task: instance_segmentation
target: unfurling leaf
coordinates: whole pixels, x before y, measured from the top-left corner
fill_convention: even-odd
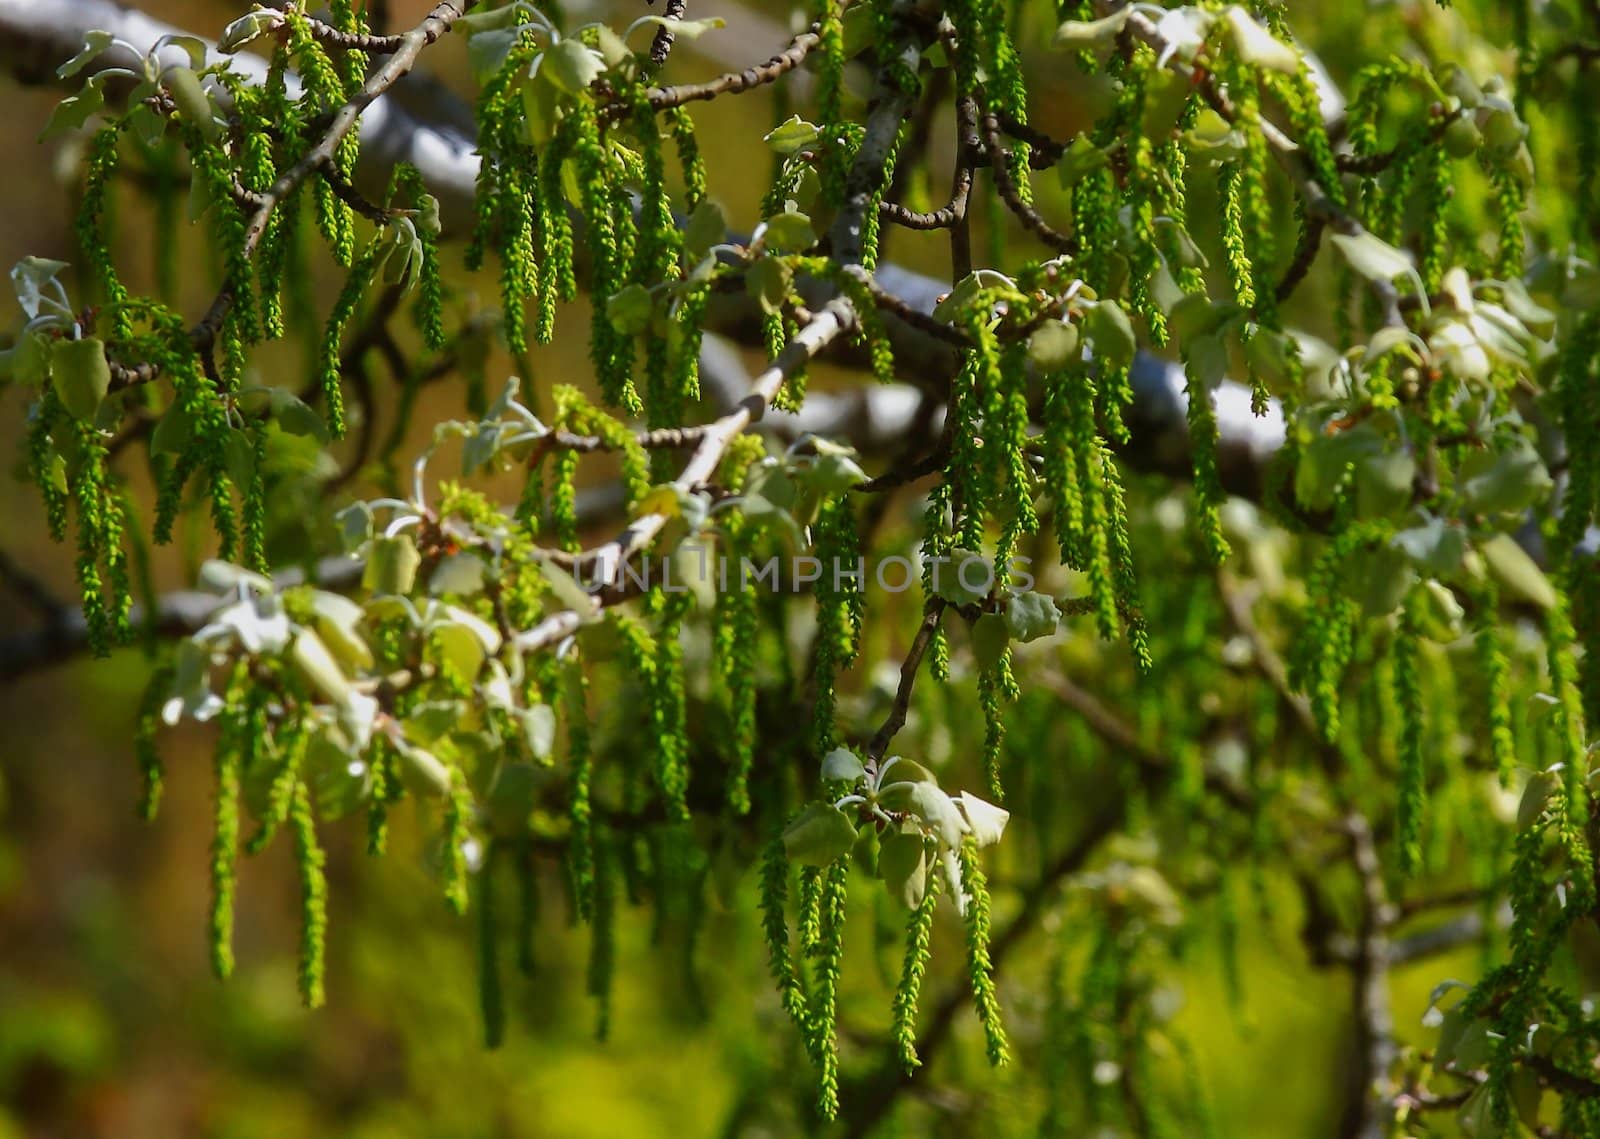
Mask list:
[[[404,595],[410,593],[415,583],[416,574],[421,562],[421,556],[411,535],[402,535],[375,539],[372,543],[366,568],[363,575],[363,587],[374,594],[391,594]]]
[[[878,872],[892,896],[913,910],[921,904],[927,888],[928,872],[927,841],[920,831],[913,828],[904,831],[898,830],[885,834],[880,840],[877,864]]]
[[[88,421],[92,419],[109,389],[111,376],[102,341],[96,338],[87,337],[77,340],[62,339],[55,342],[51,354],[50,374],[54,387],[64,406],[78,419]]]
[[[865,775],[865,768],[860,759],[850,749],[840,747],[830,752],[823,759],[821,773],[823,780],[854,783]]]
[[[980,847],[996,844],[1000,841],[1010,816],[1009,812],[963,790],[955,799],[956,804],[967,821],[969,832]]]
[[[1137,342],[1131,322],[1125,310],[1115,301],[1107,299],[1098,302],[1088,310],[1085,327],[1095,355],[1102,362],[1112,367],[1124,367],[1131,363],[1137,350]]]
[[[797,117],[793,116],[763,137],[764,141],[780,155],[789,155],[815,143],[819,136],[818,127]]]
[[[547,79],[559,89],[569,94],[581,94],[606,71],[605,62],[598,52],[574,38],[567,38],[553,45],[534,62],[538,75]]]
[[[802,865],[824,867],[851,850],[857,838],[855,825],[843,811],[829,803],[812,803],[784,830],[782,840],[789,859]]]
[[[984,613],[974,622],[971,633],[974,656],[979,667],[985,669],[992,667],[1000,661],[1007,649],[1010,637],[1006,618],[998,613]]]
[[[1033,590],[1013,595],[1007,603],[1005,614],[1005,622],[1012,636],[1019,642],[1026,643],[1054,634],[1059,626],[1061,612],[1054,599],[1048,595]]]
[[[1479,549],[1490,570],[1505,590],[1513,596],[1544,609],[1553,609],[1559,604],[1559,600],[1547,576],[1534,560],[1510,534],[1500,533],[1481,543]]]
[[[1132,6],[1124,6],[1107,16],[1091,21],[1068,20],[1059,26],[1052,41],[1057,48],[1082,48],[1108,43],[1117,36],[1133,13]]]

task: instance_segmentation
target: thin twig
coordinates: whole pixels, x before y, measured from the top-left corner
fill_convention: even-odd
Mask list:
[[[1062,253],[1073,254],[1077,249],[1077,241],[1055,229],[1029,204],[1024,200],[1013,177],[1001,139],[999,121],[993,113],[985,113],[982,119],[983,139],[989,158],[989,163],[996,187],[1007,206],[1027,228],[1044,242]]]
[[[797,67],[821,40],[814,29],[797,35],[789,46],[764,63],[751,66],[739,72],[730,72],[704,82],[651,88],[646,96],[652,108],[659,111],[695,101],[711,100],[725,94],[738,94],[775,81],[783,75]]]

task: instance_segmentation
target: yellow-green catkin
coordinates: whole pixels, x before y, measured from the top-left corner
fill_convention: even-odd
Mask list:
[[[346,429],[341,372],[341,342],[345,328],[354,317],[376,269],[378,247],[374,244],[352,263],[350,272],[330,314],[323,337],[318,375],[325,408],[325,417],[331,434],[337,439],[343,437]]]
[[[1551,683],[1555,690],[1554,731],[1562,768],[1565,810],[1562,828],[1563,841],[1572,849],[1582,846],[1584,829],[1588,813],[1588,754],[1574,643],[1574,631],[1564,602],[1547,612],[1547,657]],[[1585,882],[1585,888],[1592,891],[1592,882]]]
[[[591,733],[587,703],[587,677],[581,666],[569,667],[565,680],[565,707],[567,728],[570,800],[568,812],[572,827],[568,853],[577,911],[582,920],[591,920],[594,911],[595,855],[592,816],[591,786],[593,774]]]
[[[799,872],[796,923],[796,938],[801,954],[808,957],[815,956],[820,950],[822,942],[822,904],[824,877],[822,868],[814,866],[803,866]]]
[[[1480,589],[1475,596],[1478,618],[1474,635],[1474,654],[1485,691],[1485,712],[1489,736],[1490,758],[1502,786],[1508,786],[1516,764],[1516,746],[1512,728],[1510,664],[1496,618],[1497,596],[1491,584]]]
[[[461,769],[453,767],[451,771],[451,785],[445,800],[442,831],[440,835],[444,898],[450,909],[458,915],[466,913],[469,903],[469,868],[467,860],[468,844],[472,839],[470,826],[473,813],[473,798],[468,782]]]
[[[69,513],[69,497],[65,462],[52,443],[52,429],[63,422],[66,412],[53,388],[46,385],[28,411],[27,430],[24,446],[28,476],[39,490],[46,512],[47,528],[53,541],[64,541]]]
[[[770,973],[777,986],[783,1009],[800,1034],[809,1052],[814,1054],[811,1017],[802,983],[791,951],[786,911],[788,889],[789,867],[781,838],[775,838],[766,846],[761,863],[760,892],[763,932],[767,947]]]
[[[239,713],[231,708],[225,712],[222,725],[223,737],[219,742],[214,757],[213,828],[210,857],[211,889],[209,940],[212,971],[220,979],[226,979],[232,972],[234,961],[233,948],[234,904],[239,833],[241,750],[238,738],[240,719]],[[239,699],[234,691],[230,690],[229,703]]]
[[[477,909],[478,921],[478,971],[480,1014],[482,1019],[485,1047],[492,1049],[499,1048],[504,1040],[506,1018],[504,996],[500,967],[498,906],[495,894],[495,869],[502,856],[502,842],[497,839],[489,843],[479,876]]]
[[[965,917],[968,971],[976,1010],[985,1034],[987,1055],[992,1065],[1000,1066],[1010,1062],[1009,1044],[1002,1022],[989,951],[990,931],[990,902],[986,879],[981,869],[975,841],[969,835],[957,851],[963,891],[967,895]]]
[[[655,764],[655,778],[670,818],[678,820],[688,819],[687,795],[689,780],[685,697],[683,683],[683,652],[680,630],[689,594],[680,594],[667,602],[653,636],[641,621],[619,621],[634,670],[646,686],[649,698],[649,721]]]
[[[744,815],[750,810],[749,775],[753,765],[756,736],[756,653],[759,628],[755,594],[741,587],[718,589],[714,612],[714,658],[730,727],[726,740],[728,752],[727,799],[735,814]],[[729,536],[724,555],[730,574],[740,572],[740,558],[746,550],[743,540],[744,522],[732,517],[725,523]]]
[[[838,1110],[838,988],[842,970],[844,928],[846,916],[846,888],[849,871],[849,859],[840,859],[823,870],[820,896],[821,926],[816,968],[816,984],[811,1003],[811,1023],[817,1039],[816,1051],[819,1069],[818,1112],[824,1120],[835,1120]]]
[[[817,626],[815,648],[815,694],[813,724],[813,747],[818,756],[832,749],[835,743],[836,673],[854,662],[858,648],[863,602],[858,562],[860,548],[854,509],[847,494],[824,505],[814,529],[814,553],[823,568],[814,590],[817,608]]]
[[[1008,647],[993,664],[982,670],[978,682],[980,702],[985,722],[983,761],[987,791],[997,801],[1005,799],[1001,776],[1001,756],[1005,735],[1005,705],[1015,687],[1010,665],[1011,652]]]
[[[138,810],[139,817],[147,822],[156,818],[164,787],[164,766],[156,743],[161,724],[161,711],[176,671],[170,663],[164,663],[153,669],[141,700],[134,744],[142,781]]]
[[[325,1002],[325,960],[327,887],[325,873],[325,855],[317,838],[309,788],[303,781],[296,784],[289,820],[294,842],[294,854],[301,890],[301,930],[298,978],[302,1000],[308,1008],[318,1008]]]
[[[892,1035],[902,1068],[909,1074],[922,1064],[916,1050],[916,1021],[921,988],[931,956],[932,924],[942,876],[936,873],[928,875],[926,892],[918,905],[912,912],[906,926],[904,957],[899,981],[894,994]]]
[[[594,906],[590,929],[590,953],[587,970],[587,992],[596,1002],[596,1039],[603,1041],[608,1037],[610,1029],[615,958],[616,878],[617,870],[609,842],[596,846]]]
[[[257,831],[245,845],[246,854],[255,855],[264,850],[283,823],[289,819],[293,804],[294,789],[300,781],[302,760],[311,735],[305,725],[289,721],[277,732],[273,742],[279,766],[269,785],[266,803],[260,814]]]
[[[604,398],[609,405],[623,408],[630,415],[639,415],[643,409],[632,378],[633,350],[631,338],[614,327],[606,310],[608,300],[626,284],[631,207],[624,201],[621,212],[612,191],[615,182],[593,105],[579,99],[571,112],[574,129],[572,149],[585,225],[585,243],[592,261],[592,295],[590,355]]]
[[[1397,822],[1400,869],[1408,875],[1420,867],[1422,822],[1426,799],[1426,769],[1424,749],[1424,695],[1420,672],[1420,638],[1407,607],[1403,613],[1394,643],[1394,684],[1400,716],[1399,767]]]
[[[89,143],[85,182],[75,227],[75,235],[91,271],[91,280],[105,303],[115,309],[127,302],[128,294],[116,271],[111,251],[105,237],[110,183],[118,167],[118,128],[108,127],[93,135]],[[128,330],[120,318],[121,327],[113,329],[113,336],[125,335]]]

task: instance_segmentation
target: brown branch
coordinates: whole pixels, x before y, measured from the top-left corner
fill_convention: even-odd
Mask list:
[[[1393,1118],[1395,1094],[1389,1074],[1398,1056],[1389,986],[1393,947],[1388,936],[1398,913],[1388,898],[1381,866],[1370,825],[1362,814],[1352,813],[1345,822],[1350,837],[1352,860],[1361,884],[1361,923],[1353,968],[1353,998],[1360,1062],[1345,1108],[1345,1121],[1340,1133],[1362,1139],[1383,1139]]]
[[[1048,168],[1058,162],[1068,149],[1068,145],[1051,137],[1045,133],[1019,121],[1009,114],[999,113],[994,116],[1005,133],[1029,145],[1030,149],[1030,164],[1036,168]]]
[[[313,39],[328,47],[344,51],[360,52],[370,55],[391,55],[401,50],[405,45],[405,36],[346,32],[320,20],[307,18],[308,31]]]
[[[1023,199],[1009,167],[1001,139],[999,121],[993,113],[985,113],[982,118],[983,139],[996,187],[1007,206],[1028,229],[1048,245],[1063,253],[1074,254],[1078,248],[1075,239],[1055,229],[1029,204]]]
[[[738,94],[775,81],[799,65],[821,39],[814,28],[795,37],[788,47],[761,64],[751,66],[739,72],[730,72],[700,83],[651,88],[646,96],[652,108],[658,110],[673,108],[694,101],[710,100],[726,94]]]
[[[25,569],[6,551],[0,549],[0,580],[26,605],[48,621],[56,621],[69,611],[69,606],[64,602],[39,578]]]
[[[843,268],[842,272],[864,287],[872,297],[876,307],[895,316],[908,325],[957,348],[970,348],[973,342],[964,331],[914,307],[881,286],[871,274],[859,265],[850,265]]]
[[[1301,230],[1294,258],[1276,287],[1275,298],[1280,302],[1287,300],[1307,275],[1319,251],[1327,223],[1323,217],[1307,215]]]
[[[956,156],[950,200],[946,206],[929,213],[914,212],[897,202],[883,201],[879,205],[880,216],[893,223],[915,230],[954,229],[965,225],[973,180],[973,155],[977,148],[977,141],[972,123],[975,104],[970,97],[963,96],[956,102],[957,137]],[[896,173],[898,179],[906,167],[898,165]],[[966,273],[957,273],[953,277],[958,280]]]
[[[942,617],[946,604],[942,598],[932,597],[925,603],[923,616],[900,670],[900,678],[892,706],[884,721],[866,747],[866,758],[874,767],[894,737],[905,724],[916,679],[923,658]]]
[[[675,36],[669,25],[664,24],[658,27],[651,45],[649,58],[653,67],[658,68],[665,64],[675,41]],[[668,20],[681,19],[686,12],[686,0],[666,0],[663,14]]]

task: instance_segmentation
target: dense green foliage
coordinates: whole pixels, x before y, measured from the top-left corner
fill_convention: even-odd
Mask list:
[[[1240,1002],[1244,930],[1298,928],[1311,963],[1349,973],[1356,1042],[1339,1134],[1600,1135],[1600,1024],[1590,996],[1598,894],[1587,725],[1600,721],[1600,269],[1594,265],[1598,11],[1590,4],[1399,4],[1319,21],[1333,79],[1311,66],[1288,5],[819,1],[784,54],[702,84],[673,84],[671,47],[716,23],[646,16],[616,29],[523,0],[470,12],[448,0],[403,36],[374,36],[349,0],[316,17],[293,5],[241,15],[215,52],[183,37],[142,52],[98,34],[59,73],[79,82],[45,133],[84,132],[75,265],[30,257],[11,274],[25,319],[3,366],[29,397],[24,462],[57,540],[73,540],[88,648],[145,647],[149,682],[135,739],[148,818],[163,798],[162,727],[198,720],[214,734],[210,949],[219,978],[233,971],[239,860],[285,842],[298,870],[302,1001],[327,1000],[325,942],[340,930],[323,841],[350,816],[380,856],[398,811],[415,805],[444,902],[473,919],[485,1043],[514,1032],[510,947],[528,973],[535,943],[562,922],[541,883],[588,932],[587,984],[600,1037],[612,1029],[619,939],[631,923],[680,932],[691,971],[709,910],[726,905],[761,939],[772,991],[810,1068],[805,1108],[761,1106],[757,1080],[727,1126],[886,1128],[966,1006],[993,1074],[959,1071],[959,1086],[1023,1088],[1028,1119],[973,1116],[973,1133],[1196,1135],[1222,1131],[1170,977],[1207,952]],[[361,187],[358,115],[445,35],[463,36],[476,80],[477,192],[451,226],[420,159]],[[117,178],[158,167],[216,251],[218,292],[197,323],[162,289],[130,290],[115,252]],[[786,93],[761,159],[771,167],[758,219],[728,219],[716,195],[751,172],[706,162],[692,106],[774,88]],[[864,399],[912,381],[923,409],[889,448],[805,435],[787,447],[746,428],[849,387]],[[206,524],[206,619],[175,630],[149,582],[150,547]],[[1440,981],[1421,1032],[1393,1022],[1391,971],[1470,943],[1482,949],[1472,978]],[[1178,480],[1145,423],[1161,356],[1181,365],[1187,446]],[[702,338],[736,330],[768,356],[748,391],[715,406]],[[886,266],[913,230],[940,235],[938,303],[895,294]],[[537,355],[587,319],[591,377],[552,376]],[[461,375],[460,418],[412,423],[420,387]],[[275,340],[300,341],[298,378],[273,383],[257,363]],[[626,522],[586,517],[582,493],[614,475]],[[467,270],[498,294],[488,315],[468,304]],[[311,265],[337,266],[336,296],[313,295]],[[268,58],[260,83],[229,64],[245,48]],[[167,205],[155,245],[171,256],[180,211]],[[367,374],[369,350],[389,361],[392,387]],[[1009,973],[1036,929],[1049,948]],[[872,1002],[848,978],[878,969]],[[388,325],[408,316],[410,360]]]

